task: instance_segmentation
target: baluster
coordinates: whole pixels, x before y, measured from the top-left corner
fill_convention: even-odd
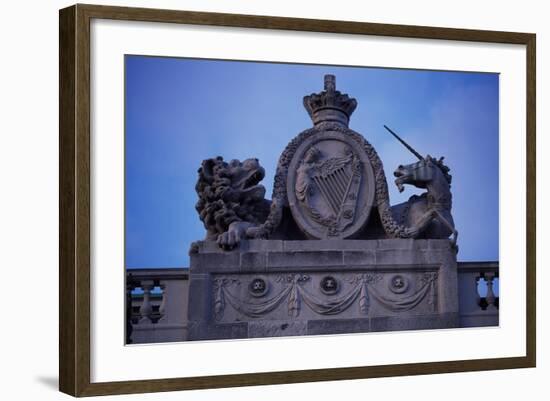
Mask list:
[[[140,315],[141,317],[139,322],[140,324],[147,323],[151,323],[151,317],[153,308],[150,299],[150,293],[154,286],[154,282],[151,280],[143,280],[140,285],[143,290],[143,300],[142,304],[140,308]]]
[[[481,307],[482,307],[481,302],[481,298],[479,292],[479,283],[481,279],[482,281],[483,276],[480,275],[475,277],[475,290],[476,298],[475,300],[477,305]]]
[[[136,284],[133,279],[131,274],[127,277],[126,286],[126,330],[125,335],[126,333],[126,344],[132,344],[132,334],[133,330],[132,317],[132,291],[136,288]]]
[[[164,284],[160,284],[159,287],[161,289],[162,293],[162,298],[161,303],[159,306],[159,311],[160,317],[158,321],[159,322],[161,322],[165,320],[165,314],[167,299],[167,286]]]
[[[496,308],[496,307],[495,303],[496,299],[493,289],[493,281],[495,277],[495,273],[487,273],[485,274],[485,278],[487,285],[487,292],[486,299],[488,306],[488,308]]]

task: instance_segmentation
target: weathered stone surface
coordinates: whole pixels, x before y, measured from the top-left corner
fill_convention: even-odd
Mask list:
[[[432,261],[429,255],[425,251],[419,250],[395,249],[380,249],[376,251],[376,259],[375,263],[379,265],[392,265],[396,264],[413,265],[417,265],[428,264]]]
[[[235,250],[234,251],[226,252],[221,251],[203,253],[199,251],[198,253],[191,256],[191,265],[195,272],[205,272],[217,271],[221,268],[226,269],[226,271],[239,269],[241,261],[241,253]]]
[[[242,271],[254,271],[261,272],[267,269],[267,252],[245,252],[241,254],[240,268],[241,266]]]
[[[329,240],[323,239],[325,240],[305,241],[281,241],[283,245],[283,250],[289,252],[320,251],[318,250],[329,251],[343,251],[350,250],[363,251],[369,249],[375,250],[378,246],[376,241],[355,240],[351,239],[341,240],[333,239]]]
[[[434,329],[453,328],[460,327],[458,313],[448,313],[450,314],[427,315],[421,315],[402,317],[392,317],[388,316],[359,319],[317,320],[309,320],[307,333],[308,335],[329,334],[338,334],[368,332],[397,331],[427,329]]]
[[[365,332],[370,332],[370,318],[357,318],[355,319],[340,319],[336,320],[332,319],[324,319],[308,320],[307,333],[309,335],[334,334],[356,333]]]
[[[426,329],[435,329],[454,328],[459,327],[459,315],[457,311],[456,313],[444,313],[435,315],[399,316],[384,316],[372,317],[370,320],[370,331],[374,332],[389,331],[415,330]]]
[[[376,252],[372,250],[368,250],[364,251],[344,251],[343,256],[344,260],[343,261],[344,265],[346,268],[369,265],[371,266],[376,264]]]
[[[207,321],[211,320],[212,309],[211,306],[212,302],[211,297],[212,295],[210,277],[202,277],[196,274],[190,276],[189,284],[188,317],[188,321]]]
[[[235,338],[292,335],[451,327],[457,327],[458,305],[456,255],[450,247],[426,241],[402,240],[352,240],[345,251],[323,250],[327,244],[347,241],[277,241],[274,245],[265,239],[244,248],[243,252],[235,251],[228,252],[216,247],[201,246],[190,270],[189,321],[197,328],[189,330],[189,339]],[[235,265],[235,255],[239,256],[239,269],[226,267]],[[210,262],[218,260],[222,261],[217,266]],[[205,270],[200,263],[210,263]]]
[[[188,324],[188,340],[206,340],[231,339],[248,338],[248,324],[245,322],[220,324],[195,321],[190,321]]]
[[[159,343],[170,342],[179,342],[187,340],[187,325],[181,324],[157,324],[147,323],[138,325],[136,329],[132,334],[132,343],[135,344]]]
[[[267,266],[271,268],[280,267],[304,267],[313,266],[317,267],[326,266],[343,266],[343,255],[341,251],[324,251],[326,252],[310,251],[301,252],[295,251],[297,252],[269,252]]]
[[[268,337],[291,336],[298,336],[308,334],[307,329],[307,321],[302,320],[294,321],[286,319],[288,320],[272,321],[252,321],[248,323],[248,334],[249,338]]]
[[[384,250],[393,250],[391,251],[400,250],[410,250],[414,249],[417,250],[426,249],[426,242],[418,242],[412,239],[385,239],[377,241],[377,249],[381,251]]]
[[[484,327],[499,326],[500,323],[499,318],[499,310],[495,309],[487,312],[480,309],[480,311],[474,314],[469,315],[465,314],[460,314],[460,323],[459,327]]]
[[[283,250],[284,241],[280,240],[257,240],[246,240],[241,242],[239,249],[240,252],[282,252]]]

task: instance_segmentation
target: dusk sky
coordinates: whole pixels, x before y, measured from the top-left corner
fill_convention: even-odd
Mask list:
[[[416,158],[383,129],[384,123],[398,133],[422,155],[443,156],[452,173],[453,214],[459,237],[458,261],[486,261],[499,260],[499,171],[498,158],[499,136],[499,79],[497,74],[427,71],[354,67],[321,66],[133,56],[126,56],[126,123],[125,142],[126,192],[125,262],[127,268],[189,267],[188,251],[190,243],[204,238],[205,230],[195,210],[197,170],[203,159],[222,155],[227,160],[257,157],[267,172],[262,182],[270,199],[278,158],[290,140],[302,131],[311,127],[312,123],[302,104],[303,96],[322,91],[324,74],[335,74],[337,89],[357,99],[358,105],[350,120],[350,128],[362,134],[376,149],[384,165],[392,204],[404,202],[413,194],[423,192],[408,185],[401,195],[393,183],[392,171],[400,164],[413,163]]]

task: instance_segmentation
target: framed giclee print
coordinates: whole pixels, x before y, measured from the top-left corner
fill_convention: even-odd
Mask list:
[[[530,367],[535,367],[535,34],[223,14],[78,5],[60,11],[60,390],[72,395],[83,396]]]

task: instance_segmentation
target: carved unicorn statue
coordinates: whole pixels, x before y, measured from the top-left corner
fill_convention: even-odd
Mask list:
[[[450,189],[452,177],[449,173],[450,169],[443,162],[443,157],[437,159],[430,156],[423,157],[392,130],[384,125],[389,132],[412,153],[417,157],[419,161],[411,164],[398,166],[394,173],[396,186],[401,193],[404,189],[405,184],[428,190],[419,196],[414,195],[406,202],[392,206],[392,213],[395,220],[406,227],[407,236],[414,238],[443,239],[451,237],[451,244],[458,252],[457,242],[458,234],[451,214],[452,202],[452,195]]]

